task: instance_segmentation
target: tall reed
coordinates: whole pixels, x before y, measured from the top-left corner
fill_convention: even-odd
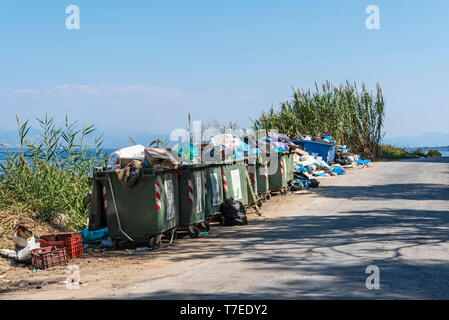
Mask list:
[[[94,125],[81,127],[78,122],[71,122],[66,118],[62,126],[56,126],[54,119],[47,116],[43,119],[37,119],[40,127],[40,135],[34,139],[28,138],[31,127],[29,121],[21,122],[17,116],[19,139],[18,150],[11,152],[4,146],[9,153],[7,159],[0,162],[0,197],[3,197],[2,205],[8,209],[17,209],[37,212],[43,220],[50,220],[56,216],[63,216],[62,223],[66,228],[79,229],[85,226],[89,209],[85,206],[84,199],[91,189],[89,176],[93,168],[103,164],[105,157],[101,149],[102,142],[101,137],[96,138],[92,147],[86,143],[86,138],[95,131]]]
[[[328,81],[319,87],[315,82],[316,91],[298,89],[293,91],[293,95],[287,100],[281,103],[279,110],[272,108],[267,112],[263,112],[259,118],[254,121],[254,129],[277,129],[280,133],[300,135],[306,134],[313,135],[323,133],[331,134],[339,143],[351,146],[353,151],[371,158],[377,156],[381,139],[385,112],[385,104],[381,88],[378,83],[374,93],[367,90],[364,83],[360,91],[355,83],[347,82],[335,87]]]

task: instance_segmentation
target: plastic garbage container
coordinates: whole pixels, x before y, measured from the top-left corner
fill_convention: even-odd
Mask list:
[[[300,139],[299,144],[302,144],[305,151],[312,155],[312,154],[316,154],[321,157],[327,163],[328,163],[334,160],[335,156],[335,144],[326,143],[313,141],[301,140]],[[295,141],[295,144],[299,143]]]
[[[179,223],[178,228],[183,229],[188,231],[190,236],[194,238],[198,237],[202,229],[209,229],[208,225],[205,221],[205,214],[206,210],[205,195],[206,190],[205,185],[206,181],[204,177],[206,173],[207,165],[203,164],[197,164],[193,165],[187,165],[183,166],[178,169],[179,185]]]
[[[223,191],[224,197],[225,199],[232,198],[243,203],[243,205],[248,205],[248,195],[246,175],[245,160],[244,158],[237,158],[239,159],[229,160],[223,161],[221,167],[222,171]]]
[[[279,192],[283,195],[287,194],[288,188],[288,170],[287,166],[288,162],[288,153],[282,152],[283,153],[278,153],[278,157],[277,162],[271,162],[270,160],[269,167],[269,187],[271,192]],[[274,172],[271,172],[273,164],[277,166]]]
[[[256,205],[261,208],[262,204],[262,200],[264,200],[263,196],[259,196],[257,178],[257,171],[260,166],[260,157],[254,156],[250,156],[246,158],[246,170],[248,174],[248,201],[250,205]]]
[[[294,179],[294,163],[293,159],[295,152],[289,151],[287,154],[286,162],[287,172],[287,182],[288,182]]]
[[[264,160],[263,162],[259,163],[258,162],[256,166],[257,170],[256,173],[257,187],[257,191],[259,196],[266,200],[270,199],[271,195],[269,186],[268,165],[268,161]]]
[[[221,166],[222,168],[221,162],[215,163],[208,164],[205,170],[206,185],[205,200],[205,216],[206,220],[208,220],[215,215],[220,213],[219,208],[221,204],[224,200],[223,190],[222,173]]]
[[[118,247],[118,240],[123,239],[135,242],[144,241],[149,244],[150,248],[158,248],[163,234],[165,234],[173,236],[179,222],[178,207],[178,180],[175,170],[167,169],[141,169],[139,180],[133,187],[126,190],[117,177],[117,174],[113,171],[96,171],[94,174],[94,182],[100,182],[103,193],[104,200],[102,206],[110,236],[115,247]]]

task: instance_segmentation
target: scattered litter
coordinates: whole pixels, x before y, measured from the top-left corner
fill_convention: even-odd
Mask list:
[[[0,254],[8,258],[16,258],[17,256],[17,252],[15,250],[5,249],[1,249],[0,252]]]
[[[37,284],[36,289],[41,289],[45,286],[48,285],[48,282],[44,281],[45,282],[41,282],[38,286]]]
[[[35,242],[35,238],[32,231],[21,225],[17,225],[14,230],[13,235],[15,247],[17,254],[17,261],[27,262],[31,260],[31,252],[35,249],[40,248],[40,244]]]
[[[82,237],[82,242],[84,243],[88,243],[94,241],[106,239],[106,238],[109,234],[108,228],[105,228],[93,231],[89,231],[88,228],[87,228],[80,232],[80,233]]]
[[[87,283],[85,283],[81,282],[80,275],[79,266],[77,265],[71,265],[64,268],[66,269],[66,273],[71,273],[71,275],[64,281],[60,281],[59,284],[65,284],[67,289],[80,289],[78,288],[87,286]]]
[[[108,248],[113,246],[113,244],[111,238],[109,238],[102,240],[102,242],[100,244],[100,248]]]
[[[151,249],[147,247],[138,247],[137,249],[136,247],[136,252],[147,251],[148,251]]]

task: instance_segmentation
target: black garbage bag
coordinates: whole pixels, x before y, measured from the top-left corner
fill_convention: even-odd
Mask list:
[[[296,179],[309,180],[309,177],[302,172],[294,172],[294,178]]]
[[[300,191],[305,189],[303,185],[299,182],[296,180],[292,180],[288,182],[288,184],[290,191]]]
[[[352,161],[348,158],[349,157],[340,150],[338,150],[337,152],[336,150],[335,158],[333,162],[342,165],[348,165],[352,164]]]
[[[223,203],[221,203],[219,210],[222,216],[223,220],[223,224],[227,226],[242,225],[247,225],[248,223],[244,206],[240,201],[235,201],[231,198],[227,198],[229,199],[225,199]]]
[[[314,179],[310,179],[308,181],[309,183],[309,187],[312,188],[316,188],[318,187],[320,182],[318,180]]]

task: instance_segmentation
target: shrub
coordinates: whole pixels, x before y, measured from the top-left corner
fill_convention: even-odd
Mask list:
[[[431,149],[430,149],[427,154],[426,156],[427,158],[434,157],[442,157],[442,155],[439,151]]]
[[[403,159],[412,158],[416,158],[420,157],[417,154],[411,153],[407,151],[404,149],[396,147],[389,145],[381,145],[379,148],[378,157],[381,159],[390,160]]]
[[[37,141],[32,141],[27,137],[30,129],[29,120],[22,124],[17,116],[19,131],[20,144],[17,152],[11,152],[4,146],[8,153],[6,161],[0,162],[0,197],[8,201],[2,201],[4,207],[20,207],[20,210],[27,210],[38,213],[43,220],[50,220],[54,215],[61,214],[65,217],[64,227],[71,229],[79,229],[85,226],[89,210],[85,205],[83,200],[91,189],[89,176],[93,168],[104,163],[104,155],[101,148],[101,138],[96,138],[93,149],[85,143],[86,137],[95,131],[94,126],[86,126],[80,129],[77,122],[69,122],[67,118],[61,127],[56,127],[53,118],[37,119],[40,125],[41,133]]]

